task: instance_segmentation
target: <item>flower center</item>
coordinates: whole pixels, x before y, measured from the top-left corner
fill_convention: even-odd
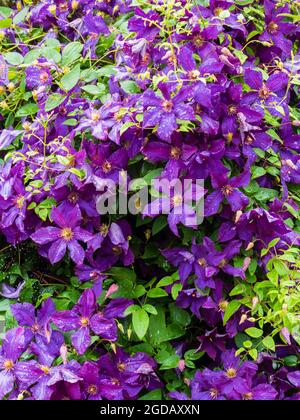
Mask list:
[[[36,323],[35,322],[31,328],[32,332],[34,332],[35,333],[39,331],[39,325]]]
[[[183,199],[181,195],[175,195],[173,198],[173,202],[174,206],[181,205],[183,203]]]
[[[223,312],[225,312],[227,308],[229,303],[226,301],[224,300],[220,302],[218,306],[219,306],[219,309]]]
[[[83,317],[80,319],[80,323],[82,327],[87,327],[89,324],[89,318],[85,317]]]
[[[102,165],[102,168],[104,172],[105,173],[109,173],[111,171],[112,167],[111,163],[107,161]]]
[[[8,371],[13,369],[14,368],[14,364],[12,360],[5,360],[3,364],[4,369],[8,370]]]
[[[112,249],[113,253],[118,256],[122,254],[122,250],[120,246],[114,246]]]
[[[253,398],[253,394],[250,392],[245,394],[244,393],[243,398],[246,400],[252,400]]]
[[[40,75],[40,81],[44,84],[48,81],[49,77],[48,73],[46,72],[42,72]]]
[[[225,135],[225,136],[227,140],[227,143],[231,143],[233,139],[233,134],[234,133],[230,132]]]
[[[222,191],[223,195],[228,196],[233,192],[233,188],[229,185],[225,186],[222,189]]]
[[[95,111],[93,112],[92,112],[91,116],[91,120],[94,122],[98,122],[100,119],[100,113]]]
[[[70,193],[68,197],[68,201],[72,203],[72,204],[76,204],[78,202],[78,198],[79,198],[77,193],[73,192],[71,193]]]
[[[229,378],[235,378],[237,375],[237,371],[233,368],[229,368],[226,372],[226,376]]]
[[[117,367],[119,368],[117,369],[121,372],[124,372],[126,368],[126,365],[123,363],[119,363]]]
[[[199,70],[193,70],[189,72],[189,79],[195,80],[199,78],[200,74]]]
[[[61,4],[60,3],[59,8],[60,12],[64,12],[68,11],[68,3],[66,2]]]
[[[171,101],[165,100],[162,105],[163,109],[167,112],[171,112],[173,108],[173,103]]]
[[[91,395],[96,395],[98,391],[98,387],[95,385],[93,384],[89,386],[88,389],[88,393]]]
[[[112,385],[120,385],[120,381],[118,379],[114,378],[111,380]]]
[[[237,107],[234,105],[230,105],[228,108],[228,115],[232,116],[236,114],[237,112]]]
[[[272,21],[268,24],[267,29],[267,30],[270,34],[274,34],[278,32],[279,26],[276,22]]]
[[[223,11],[224,10],[220,7],[216,7],[218,8],[215,8],[213,12],[214,16],[219,16]]]
[[[45,375],[49,375],[50,373],[50,369],[49,367],[45,365],[41,365],[40,368],[45,374]]]
[[[181,151],[180,148],[176,147],[172,147],[170,153],[170,157],[173,158],[177,160],[179,159],[181,155]]]
[[[266,99],[271,95],[271,93],[269,89],[268,89],[266,85],[262,85],[264,86],[259,90],[259,97],[265,100]]]
[[[201,34],[198,34],[194,36],[192,41],[195,46],[198,47],[204,46],[203,45],[205,41]]]
[[[102,236],[106,236],[107,235],[109,230],[109,226],[103,223],[103,224],[100,225],[99,231]]]
[[[247,145],[251,145],[252,144],[254,140],[253,138],[249,133],[246,137],[245,142]]]
[[[15,206],[19,209],[21,210],[23,208],[25,200],[25,197],[23,195],[19,195],[15,200]]]
[[[205,259],[204,258],[200,258],[197,260],[198,264],[202,267],[205,267],[207,264]]]
[[[73,234],[72,229],[68,228],[65,228],[61,230],[61,236],[64,240],[69,242],[70,241],[72,240],[74,235]]]

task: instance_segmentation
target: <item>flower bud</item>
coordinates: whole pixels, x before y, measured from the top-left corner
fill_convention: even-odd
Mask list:
[[[300,121],[298,120],[295,121],[294,122],[293,120],[292,125],[296,127],[300,127]]]
[[[50,6],[49,4],[48,10],[51,14],[55,15],[56,13],[57,8],[55,4],[51,4]]]
[[[22,2],[21,1],[17,1],[16,6],[17,10],[20,11],[22,10]]]
[[[255,296],[252,300],[252,309],[253,311],[259,302],[259,300],[257,296]]]
[[[5,87],[1,85],[0,88],[0,95],[4,94],[5,92]]]
[[[0,104],[0,108],[4,110],[8,109],[9,107],[6,101],[2,101]]]
[[[68,350],[66,344],[63,344],[60,348],[60,354],[64,365],[66,365],[68,362],[67,353],[68,355]]]
[[[181,371],[179,372],[183,372],[185,368],[185,362],[182,358],[178,363],[178,369]]]
[[[145,232],[145,237],[148,242],[151,237],[152,231],[149,229],[148,228]]]
[[[38,91],[37,90],[33,90],[32,94],[34,101],[37,101],[38,99]]]
[[[78,8],[79,4],[80,3],[76,0],[73,0],[71,4],[72,10],[74,11]]]
[[[242,216],[243,212],[240,210],[236,212],[235,221],[235,223],[239,223],[237,222],[239,221],[241,216]]]
[[[30,131],[31,127],[31,124],[28,122],[24,122],[22,126],[25,131]]]
[[[10,93],[12,93],[14,91],[15,87],[14,83],[10,82],[11,83],[8,83],[7,87]]]
[[[5,32],[4,31],[0,31],[0,41],[2,41],[5,37]]]
[[[248,247],[247,245],[246,251],[247,251],[251,250],[254,246],[254,243],[253,242],[249,242]]]
[[[240,319],[239,324],[240,325],[244,323],[247,319],[247,315],[245,314],[243,314]]]
[[[112,284],[108,290],[106,294],[105,299],[106,299],[116,292],[118,291],[119,287],[117,284]]]

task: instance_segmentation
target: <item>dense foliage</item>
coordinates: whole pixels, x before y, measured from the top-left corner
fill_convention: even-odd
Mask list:
[[[299,258],[300,234],[300,100],[300,1],[296,0],[27,0],[2,3],[0,10],[0,231],[0,322],[2,326],[0,358],[0,399],[7,399],[265,399],[300,399],[300,265]],[[99,215],[96,204],[101,193],[98,186],[105,178],[117,182],[124,170],[137,189],[141,178],[149,187],[153,178],[205,180],[205,218],[200,226],[189,226],[184,216],[161,214],[160,204],[151,212],[136,203],[136,214]],[[152,188],[150,192],[162,204]]]

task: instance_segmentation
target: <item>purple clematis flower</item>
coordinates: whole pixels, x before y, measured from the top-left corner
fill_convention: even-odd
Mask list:
[[[165,84],[161,83],[160,82],[159,87],[163,97],[160,97],[150,90],[146,91],[143,96],[144,118],[143,122],[144,128],[148,128],[158,126],[157,133],[161,140],[170,141],[172,135],[178,127],[177,119],[190,121],[194,120],[195,117],[193,109],[191,105],[184,102],[191,96],[191,90],[185,88],[172,97],[171,92],[172,94],[171,88]]]
[[[72,343],[79,354],[84,354],[91,342],[91,332],[106,340],[113,342],[117,340],[117,325],[114,318],[123,317],[126,308],[132,304],[129,300],[120,298],[112,301],[106,306],[103,312],[97,312],[97,306],[95,294],[91,289],[87,289],[82,295],[78,302],[72,310],[59,312],[52,316],[53,323],[62,331],[77,331],[72,334]]]
[[[137,353],[132,357],[119,348],[118,348],[115,354],[110,354],[100,357],[99,361],[100,373],[100,383],[102,387],[102,394],[105,399],[112,400],[117,400],[132,399],[136,397],[142,389],[146,389],[150,391],[161,387],[162,386],[161,382],[155,372],[156,362],[145,353]]]
[[[30,340],[24,328],[20,327],[8,331],[5,336],[0,351],[0,399],[1,399],[13,390],[15,381],[18,380],[22,383],[27,386],[31,385],[35,380],[27,374],[28,370],[28,367],[37,364],[33,361],[27,362],[19,362],[18,360],[27,347]]]
[[[244,81],[250,86],[253,91],[247,94],[244,98],[242,102],[246,104],[250,104],[257,103],[261,107],[267,107],[269,111],[282,118],[282,114],[277,111],[276,107],[281,101],[284,106],[282,99],[286,92],[286,88],[288,84],[288,77],[286,73],[282,72],[275,73],[270,76],[266,82],[264,82],[262,73],[258,71],[249,69],[245,72]]]
[[[69,214],[64,214],[63,208],[59,207],[52,210],[51,216],[52,220],[60,227],[48,227],[37,230],[31,237],[34,241],[40,245],[45,245],[52,244],[48,251],[48,257],[51,263],[54,264],[60,261],[64,256],[67,249],[70,251],[70,257],[76,264],[80,265],[84,262],[85,255],[84,251],[78,241],[88,242],[93,236],[88,232],[82,229],[79,225],[82,219],[80,209],[78,205],[77,205],[67,213]]]
[[[49,325],[52,317],[56,311],[54,303],[52,299],[48,299],[43,302],[41,309],[36,312],[34,306],[28,303],[18,303],[11,306],[12,313],[20,326],[24,327],[28,327],[28,337],[35,338],[36,343],[41,347],[46,347],[48,352],[52,354],[56,354],[63,343],[63,337],[61,333],[51,330]]]
[[[212,178],[212,184],[215,190],[215,191],[206,198],[205,203],[205,216],[211,216],[217,213],[222,202],[225,197],[234,213],[244,208],[249,204],[249,200],[244,194],[240,192],[238,188],[247,186],[249,184],[251,175],[249,170],[247,168],[242,174],[238,176],[228,180],[226,173],[213,173]]]

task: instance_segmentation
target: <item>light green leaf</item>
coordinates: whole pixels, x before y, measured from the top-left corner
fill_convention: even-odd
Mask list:
[[[224,314],[223,324],[225,325],[230,318],[236,313],[241,306],[241,304],[239,301],[235,300],[232,300],[228,305]]]
[[[254,338],[258,338],[262,336],[263,335],[263,331],[257,328],[253,327],[252,328],[248,328],[244,331],[251,337]]]
[[[50,95],[47,100],[45,106],[45,111],[48,112],[56,108],[60,105],[62,104],[66,97],[60,94],[56,93]]]
[[[63,76],[61,80],[61,84],[62,88],[65,92],[68,92],[75,87],[78,82],[80,78],[80,64],[78,64],[68,73]]]
[[[149,316],[147,312],[143,309],[139,309],[133,313],[132,319],[133,325],[134,330],[139,339],[142,340],[146,334],[149,326]]]

